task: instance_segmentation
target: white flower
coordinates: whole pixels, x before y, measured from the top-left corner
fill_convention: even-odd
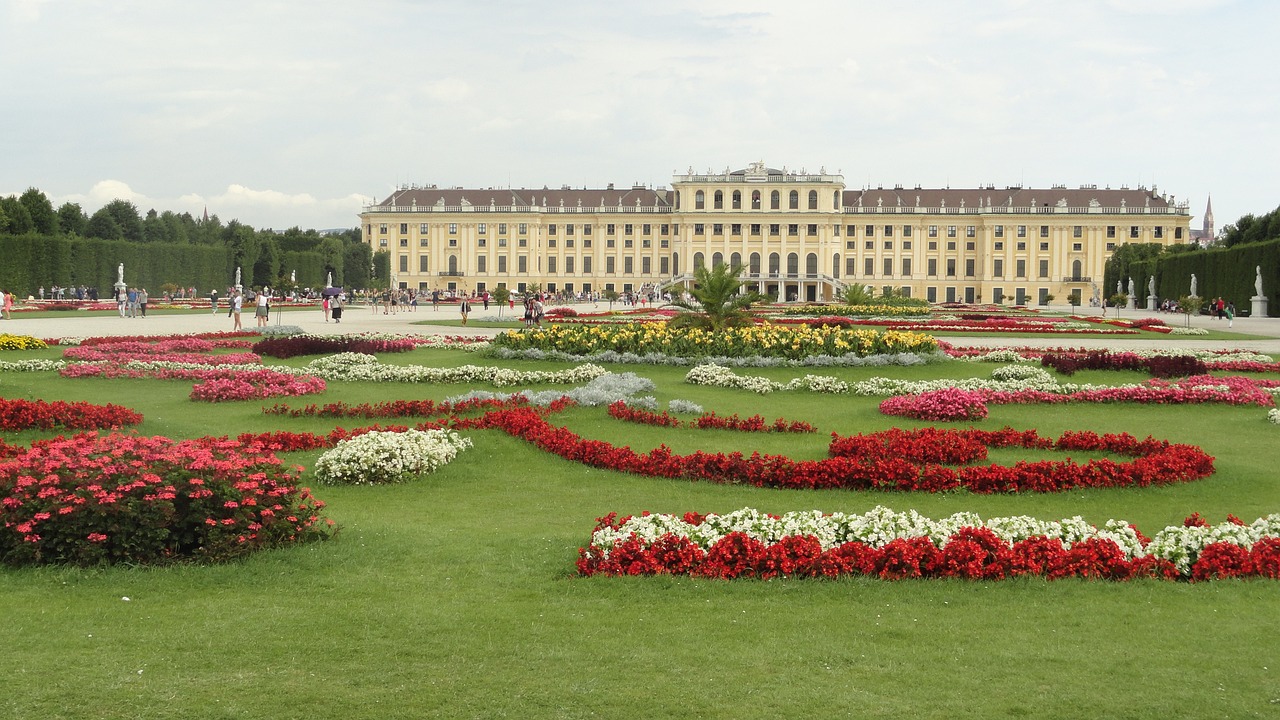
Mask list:
[[[434,430],[422,431],[410,429],[404,432],[371,432],[344,440],[317,460],[314,470],[319,481],[330,484],[383,484],[403,481],[413,477],[430,473],[450,462],[463,450],[472,447],[472,441],[451,430]]]

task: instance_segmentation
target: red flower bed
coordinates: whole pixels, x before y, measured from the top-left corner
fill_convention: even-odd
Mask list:
[[[283,469],[277,456],[224,439],[206,438],[176,442],[165,437],[84,434],[34,442],[30,449],[0,463],[0,562],[11,565],[56,564],[93,565],[105,563],[151,564],[187,560],[213,562],[229,560],[258,549],[326,537],[329,531],[319,513],[324,504],[296,485],[296,476]]]
[[[674,454],[665,445],[643,454],[602,441],[584,439],[566,428],[554,426],[528,407],[489,412],[468,427],[499,429],[567,459],[591,466],[645,475],[765,487],[871,489],[894,491],[944,491],[964,487],[979,493],[1035,491],[1052,492],[1078,488],[1144,486],[1190,481],[1213,474],[1213,459],[1198,448],[1151,439],[1139,440],[1127,434],[1100,436],[1090,432],[1066,433],[1056,441],[1039,437],[1034,431],[900,430],[843,438],[833,435],[830,459],[798,462],[779,455],[698,452],[684,456]],[[1017,462],[1014,466],[971,466],[954,469],[940,463],[967,462],[985,457],[985,447],[1019,447],[1102,452],[1133,456],[1132,461],[1092,460],[1080,465],[1069,459],[1062,461]]]
[[[122,336],[106,336],[85,338],[79,342],[80,346],[89,346],[127,342],[136,342],[147,343],[159,340],[172,341],[187,339],[194,339],[215,341],[230,340],[241,338],[258,337],[258,333],[246,331],[230,331],[226,332],[196,333],[187,335],[167,336],[150,336],[144,335]],[[238,345],[235,347],[247,347],[247,345]]]
[[[1082,353],[1046,353],[1041,358],[1042,365],[1069,376],[1080,370],[1144,370],[1158,378],[1181,377],[1206,374],[1209,370],[1206,363],[1194,357],[1185,355],[1171,356],[1164,355],[1145,357],[1126,352],[1113,353],[1105,350],[1094,350]]]
[[[11,399],[0,398],[0,432],[14,432],[32,429],[51,429],[58,428],[80,430],[107,429],[118,429],[127,425],[135,425],[142,422],[143,416],[129,408],[113,404],[97,405],[85,402],[75,402]]]
[[[879,409],[882,414],[908,417],[931,421],[976,421],[987,417],[988,410],[983,393],[955,388],[949,388],[915,395],[893,396],[881,402]]]
[[[264,414],[294,417],[350,417],[373,418],[426,417],[454,415],[481,410],[523,406],[528,405],[527,401],[519,397],[508,400],[478,399],[455,403],[426,400],[400,400],[352,405],[341,402],[326,404],[322,406],[311,404],[301,408],[292,408],[285,404],[278,404],[262,410]]]
[[[783,418],[778,418],[772,423],[766,423],[762,416],[756,415],[746,418],[741,418],[736,414],[726,417],[718,416],[713,412],[705,413],[687,423],[665,412],[659,413],[628,407],[624,401],[617,401],[608,407],[609,414],[615,418],[634,423],[674,428],[684,426],[702,429],[720,429],[747,432],[772,432],[813,433],[816,429],[810,424],[803,421],[788,421]]]
[[[191,400],[217,402],[259,399],[271,397],[317,394],[325,391],[327,383],[321,378],[308,375],[297,376],[266,369],[254,371],[243,371],[228,377],[208,379],[193,386],[190,395]]]

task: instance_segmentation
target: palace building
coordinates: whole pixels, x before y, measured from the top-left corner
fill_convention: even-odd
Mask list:
[[[1148,188],[1018,187],[848,189],[841,175],[775,169],[755,162],[743,170],[675,175],[671,186],[588,189],[544,189],[403,187],[360,214],[364,237],[375,252],[388,251],[393,285],[423,291],[481,292],[502,286],[520,293],[536,283],[546,292],[645,292],[668,285],[691,282],[693,267],[726,263],[743,267],[743,278],[763,294],[783,300],[830,301],[851,284],[893,289],[934,302],[988,302],[1043,303],[1051,295],[1060,303],[1076,293],[1084,304],[1109,294],[1100,287],[1106,258],[1122,243],[1185,243],[1192,240],[1188,204]]]

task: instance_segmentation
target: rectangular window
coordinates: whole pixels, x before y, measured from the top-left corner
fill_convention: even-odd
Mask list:
[[[912,262],[911,258],[903,258],[901,262],[902,272],[902,277],[910,277],[912,270]]]
[[[852,257],[846,257],[845,266],[845,272],[846,276],[851,277],[855,276],[856,262],[856,258]]]
[[[770,227],[770,236],[778,236],[780,233],[780,224],[770,224],[769,229]]]
[[[626,238],[624,241],[624,248],[632,248],[634,244],[634,240],[631,238]]]
[[[623,258],[624,274],[632,274],[634,271],[634,258],[629,256]]]
[[[583,273],[590,274],[592,271],[592,264],[593,257],[587,256],[583,257],[582,268]]]
[[[498,247],[507,247],[508,243],[508,239],[504,237],[500,237],[498,240]]]
[[[947,231],[947,238],[953,238],[957,237],[957,226],[948,226]]]
[[[889,238],[893,237],[894,233],[894,227],[891,225],[885,225],[883,229],[883,236]]]
[[[716,236],[722,236],[723,234],[724,225],[720,223],[714,223],[712,233]]]
[[[1018,225],[1017,228],[1017,237],[1022,238],[1026,237],[1026,225]]]
[[[956,259],[950,258],[946,260],[946,271],[947,277],[955,277],[956,273]]]
[[[1129,236],[1131,239],[1135,239],[1139,237],[1139,226],[1131,226]]]
[[[487,273],[487,255],[478,255],[477,258],[477,273]]]
[[[1039,244],[1039,249],[1042,251],[1048,251],[1049,249],[1049,243],[1045,242],[1043,242]]]
[[[846,240],[846,249],[851,250],[856,249],[856,241],[852,240]]]
[[[1039,260],[1039,278],[1045,278],[1049,277],[1049,260]]]
[[[400,223],[400,234],[408,234],[408,223]]]
[[[856,236],[856,225],[847,225],[846,228],[846,236],[851,238]]]
[[[893,272],[893,258],[883,258],[883,276],[892,276]]]
[[[549,224],[545,227],[547,227],[547,233],[549,236],[553,236],[557,235],[557,224]]]
[[[1154,234],[1155,239],[1162,239],[1164,236],[1163,229],[1165,228],[1158,226],[1153,228]]]
[[[669,269],[670,267],[669,256],[663,256],[659,258],[659,274],[664,276],[670,273]]]
[[[567,237],[564,244],[566,248],[571,248],[575,247],[575,240],[571,237]]]
[[[399,241],[400,247],[409,247],[409,242],[407,237],[402,237]]]
[[[937,241],[930,241],[928,244],[928,250],[937,250],[938,246],[938,245]]]
[[[507,234],[507,223],[498,223],[498,234],[503,235]]]
[[[967,251],[974,251],[976,246],[974,242],[966,242],[965,246]]]
[[[486,234],[487,230],[487,223],[478,223],[477,228],[478,234]]]
[[[458,231],[458,223],[449,223],[449,234],[456,235]]]
[[[818,232],[817,228],[818,228],[817,224],[808,224],[807,229],[807,236],[812,237],[817,236]]]
[[[1082,243],[1072,243],[1072,252],[1082,252]]]
[[[874,225],[866,225],[864,228],[866,238],[867,237],[874,237],[874,233],[875,229]]]
[[[1049,226],[1043,224],[1040,228],[1040,237],[1045,238],[1049,237]]]
[[[1016,250],[1021,251],[1025,251],[1027,246],[1025,242],[1016,242]]]
[[[1175,239],[1179,239],[1179,240],[1183,238],[1183,228],[1178,226],[1175,230]]]
[[[610,235],[614,235],[617,227],[613,224],[606,224],[606,234]]]
[[[482,248],[487,246],[487,239],[482,237],[477,239],[477,245]]]
[[[668,224],[662,224],[660,227],[660,234],[665,236],[669,234],[669,228]],[[678,225],[677,230],[678,232]]]
[[[1016,278],[1026,278],[1026,261],[1022,259],[1016,260]]]
[[[965,259],[965,277],[974,277],[976,269],[975,266],[975,259]]]
[[[547,247],[552,248],[557,247],[557,242],[556,238],[548,238],[547,243]]]
[[[995,259],[993,262],[993,276],[999,278],[1003,278],[1004,274],[1003,267],[1003,259]]]
[[[694,223],[694,235],[705,235],[704,229],[704,225],[700,223]]]
[[[380,228],[379,232],[384,235],[388,233],[388,223],[380,223]]]
[[[458,247],[458,237],[449,237],[449,247]]]
[[[1082,226],[1077,225],[1073,227],[1072,235],[1073,233],[1073,238],[1082,238]]]
[[[652,268],[651,258],[646,256],[646,257],[641,258],[641,273],[645,275],[651,274]]]
[[[527,223],[519,223],[518,228],[518,232],[521,236],[527,234]]]
[[[864,258],[864,276],[870,277],[874,275],[874,258]]]
[[[976,227],[972,225],[966,226],[966,237],[971,238],[976,237]]]
[[[528,259],[526,255],[522,255],[518,257],[517,268],[517,272],[522,273],[528,273]]]
[[[419,273],[425,273],[429,272],[429,257],[425,255],[421,255],[419,258]]]
[[[928,229],[928,237],[934,238],[938,236],[938,229],[936,225],[930,225]]]
[[[584,224],[582,228],[582,236],[591,236],[593,231],[593,226],[590,224]]]
[[[750,234],[753,236],[759,236],[761,233],[761,224],[756,223],[750,225]]]
[[[996,251],[1002,251],[1004,248],[1004,242],[993,242],[993,249]]]
[[[953,251],[956,249],[956,245],[955,241],[948,241],[947,244],[947,250]]]
[[[507,255],[499,255],[497,258],[497,273],[507,273]]]
[[[564,270],[566,274],[570,274],[574,273],[575,269],[575,257],[569,256],[564,258]]]
[[[606,273],[611,274],[615,273],[615,265],[616,261],[614,256],[607,256],[606,259]]]
[[[937,258],[931,258],[927,260],[927,275],[931,277],[937,277]]]
[[[549,256],[547,259],[547,273],[553,274],[557,272],[557,257],[553,256]]]
[[[788,224],[788,236],[798,236],[798,224]]]
[[[399,273],[408,273],[409,263],[409,255],[399,255]]]
[[[874,240],[865,240],[864,246],[866,250],[874,250]]]
[[[740,236],[742,233],[742,225],[738,223],[731,224],[731,234],[735,236]]]
[[[904,240],[902,246],[904,250],[912,250],[912,241]]]
[[[1004,237],[1004,225],[996,225],[994,228],[994,237],[1000,238]]]
[[[565,229],[565,236],[571,236],[575,235],[575,224],[566,224]]]
[[[912,227],[909,225],[903,225],[902,228],[902,236],[905,238],[912,237]]]
[[[642,235],[648,236],[652,234],[652,224],[642,224]]]
[[[420,234],[424,234],[429,232],[429,223],[420,223],[419,232]]]
[[[628,223],[629,224],[624,224],[624,235],[633,235],[633,225]]]
[[[1106,235],[1107,238],[1116,238],[1116,226],[1107,226]]]
[[[1116,247],[1116,243],[1111,242],[1113,243],[1107,243],[1106,246],[1106,252],[1110,252],[1114,251]]]

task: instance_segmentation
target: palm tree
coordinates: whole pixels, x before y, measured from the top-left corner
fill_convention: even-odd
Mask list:
[[[686,311],[670,320],[670,325],[677,327],[697,327],[710,330],[719,330],[724,328],[751,324],[752,320],[748,309],[753,304],[765,300],[764,296],[752,291],[741,292],[743,282],[740,278],[743,267],[722,264],[709,269],[705,265],[694,270],[694,288],[688,291],[688,298],[681,296],[669,305]]]

